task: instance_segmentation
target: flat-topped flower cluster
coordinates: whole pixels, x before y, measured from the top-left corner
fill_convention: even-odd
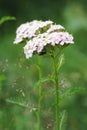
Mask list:
[[[39,54],[44,50],[45,50],[47,45],[49,45],[53,47],[57,45],[62,46],[70,44],[73,44],[74,43],[73,38],[73,36],[69,34],[69,33],[65,31],[64,27],[60,25],[53,24],[53,22],[49,20],[50,21],[43,21],[33,20],[35,21],[25,23],[19,26],[16,32],[16,37],[14,43],[14,44],[18,44],[24,42],[26,42],[26,45],[24,47],[24,52],[26,56],[26,58],[29,58],[33,56],[33,54],[37,53]]]

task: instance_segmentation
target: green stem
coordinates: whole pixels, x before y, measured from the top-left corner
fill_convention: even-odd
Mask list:
[[[41,57],[38,58],[39,68],[39,78],[40,82],[39,91],[39,95],[38,108],[39,106],[38,113],[38,130],[41,130],[41,107],[42,103],[41,105],[42,99],[42,81],[41,83],[42,75],[42,68]]]
[[[60,123],[59,120],[60,122],[59,117],[59,89],[58,80],[58,76],[57,65],[56,56],[53,56],[54,66],[54,70],[55,78],[56,92],[56,107],[55,105],[56,109],[56,130],[59,130]]]

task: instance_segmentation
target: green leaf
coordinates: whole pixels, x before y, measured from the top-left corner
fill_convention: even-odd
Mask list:
[[[6,102],[16,105],[20,106],[21,107],[29,108],[29,105],[24,103],[24,102],[17,99],[6,99]]]
[[[72,88],[68,90],[63,94],[60,96],[60,101],[65,100],[67,98],[79,93],[81,93],[85,91],[85,88],[81,87],[77,88],[79,87],[72,87]]]
[[[35,88],[39,87],[40,83],[43,83],[47,81],[51,81],[55,83],[54,77],[49,77],[47,78],[43,78],[37,82],[34,86],[34,88]]]
[[[61,113],[60,122],[60,130],[64,130],[65,129],[66,117],[66,111],[65,110]]]
[[[57,70],[59,70],[64,63],[64,54],[61,54],[59,58],[58,65],[57,66]]]
[[[38,107],[33,106],[35,105],[27,104],[23,101],[19,99],[13,98],[9,99],[6,99],[6,103],[7,102],[11,104],[16,105],[20,107],[26,108],[30,110],[30,112],[37,111],[38,109]]]
[[[7,21],[14,20],[17,18],[9,16],[5,16],[1,18],[0,21],[0,25]]]

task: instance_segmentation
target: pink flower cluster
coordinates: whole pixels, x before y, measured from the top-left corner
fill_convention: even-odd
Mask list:
[[[16,32],[16,38],[14,42],[14,44],[17,44],[22,42],[26,40],[27,38],[27,42],[25,46],[24,47],[24,53],[26,56],[26,58],[28,58],[32,57],[35,52],[39,54],[40,53],[41,53],[48,44],[52,46],[58,45],[62,46],[66,44],[72,44],[74,43],[73,38],[73,36],[69,34],[70,33],[64,31],[64,27],[60,25],[56,25],[51,21],[41,21],[33,20],[35,21],[25,23],[18,27],[17,31]]]

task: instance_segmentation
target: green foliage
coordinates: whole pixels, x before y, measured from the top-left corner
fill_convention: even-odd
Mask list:
[[[58,70],[61,68],[64,63],[64,54],[61,54],[59,58],[57,69]]]
[[[15,20],[17,18],[9,16],[5,16],[1,18],[0,21],[0,25],[1,25],[7,21]]]
[[[60,103],[63,102],[72,96],[73,96],[80,93],[84,93],[86,89],[82,87],[71,87],[71,88],[67,88],[67,89],[65,89],[63,88],[63,90],[62,91],[64,91],[63,93],[61,92],[62,94],[60,95]],[[60,91],[61,91],[61,90]]]
[[[51,81],[55,83],[54,78],[55,77],[46,77],[48,78],[43,78],[37,82],[34,86],[34,88],[40,87],[39,86],[41,81],[43,84],[44,82]]]
[[[21,99],[18,99],[14,98],[16,99],[13,98],[11,99],[6,99],[6,102],[16,105],[21,106],[19,107],[29,108],[29,105],[25,103],[24,102],[24,101],[19,100]]]
[[[64,110],[65,111],[61,112],[60,119],[60,130],[65,130],[66,122],[67,116],[67,112]]]

